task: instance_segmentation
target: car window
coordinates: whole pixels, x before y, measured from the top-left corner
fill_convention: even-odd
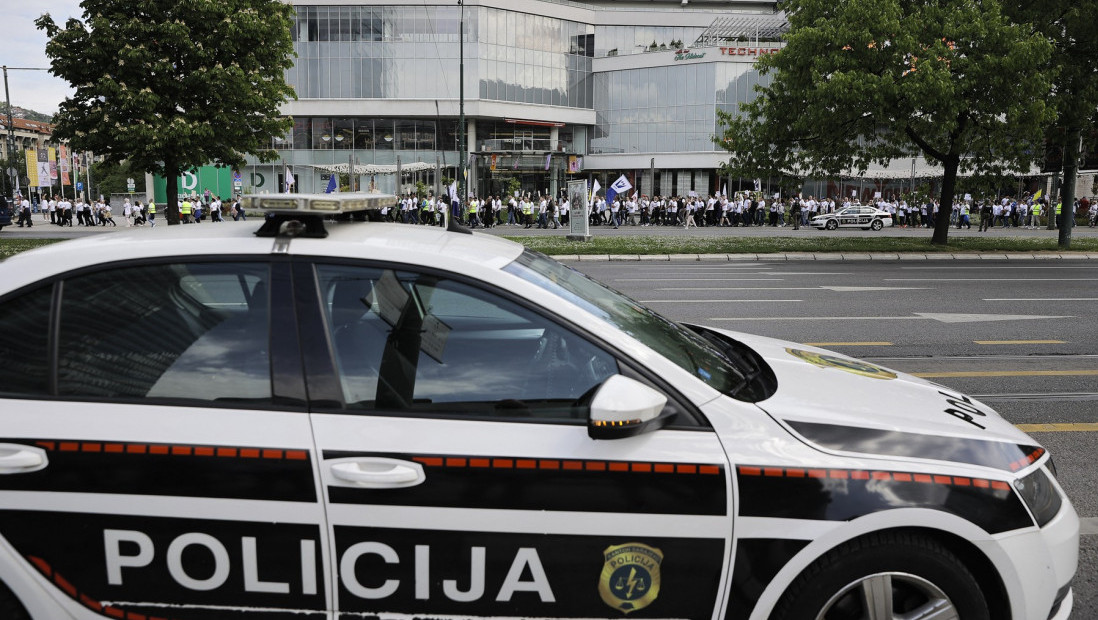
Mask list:
[[[259,264],[209,263],[153,265],[109,270],[66,279],[62,287],[58,359],[58,390],[61,395],[121,399],[163,398],[262,404],[271,400],[268,336],[269,331],[268,266]]]
[[[611,326],[628,334],[718,391],[731,395],[746,384],[745,376],[731,359],[700,336],[618,292],[556,261],[535,252],[526,251],[503,269],[583,309]]]
[[[0,374],[0,394],[23,395],[45,395],[49,394],[48,343],[50,309],[53,286],[45,286],[0,303],[0,358],[3,362],[3,370]]]
[[[317,271],[345,402],[353,409],[491,416],[584,419],[586,413],[576,403],[588,390],[619,371],[615,358],[559,324],[514,302],[459,281],[422,273],[321,264]]]

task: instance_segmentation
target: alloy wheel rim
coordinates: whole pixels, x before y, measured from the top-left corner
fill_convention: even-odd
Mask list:
[[[955,605],[943,591],[931,582],[918,576],[900,572],[882,572],[863,577],[847,585],[829,599],[817,616],[815,620],[959,620],[959,615]]]

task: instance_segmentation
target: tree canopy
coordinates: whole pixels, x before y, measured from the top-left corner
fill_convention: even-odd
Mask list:
[[[69,18],[62,28],[46,13],[35,24],[50,37],[45,50],[51,62],[51,73],[71,83],[76,93],[59,105],[54,136],[67,141],[77,150],[88,150],[113,162],[127,160],[139,169],[166,176],[168,193],[166,211],[169,223],[179,223],[176,180],[181,170],[209,163],[231,166],[243,166],[246,153],[268,162],[277,156],[270,139],[289,130],[292,120],[280,115],[279,105],[295,95],[283,76],[294,65],[291,35],[293,7],[278,0],[82,0],[83,19]]]
[[[717,140],[731,155],[726,171],[741,176],[834,176],[849,168],[863,173],[870,164],[920,154],[944,167],[944,176],[933,242],[945,244],[958,171],[994,175],[1013,170],[1025,170],[1042,155],[1042,130],[1055,115],[1045,101],[1050,79],[1047,69],[1052,47],[1040,32],[1011,22],[997,0],[790,0],[782,4],[791,25],[780,51],[757,60],[760,71],[773,77],[752,102],[742,104],[737,114],[719,113],[724,130]]]
[[[1073,203],[1081,144],[1080,136],[1086,136],[1098,121],[1098,34],[1093,23],[1098,15],[1098,0],[1045,0],[1039,3],[1028,0],[1004,0],[1008,12],[1017,22],[1030,23],[1051,41],[1054,48],[1050,63],[1056,76],[1049,94],[1049,102],[1057,112],[1056,122],[1047,135],[1048,142],[1063,151],[1063,193],[1061,197],[1066,209]],[[1060,226],[1059,245],[1062,249],[1070,248],[1071,226]]]

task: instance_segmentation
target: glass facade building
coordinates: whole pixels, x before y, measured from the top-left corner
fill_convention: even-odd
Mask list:
[[[758,41],[759,23],[774,21],[774,4],[765,2],[686,3],[655,0],[640,6],[604,0],[585,3],[562,0],[466,0],[463,6],[394,0],[358,0],[349,5],[294,3],[296,15],[291,33],[298,58],[285,75],[299,97],[282,110],[294,119],[293,130],[273,142],[281,157],[273,164],[250,163],[252,183],[242,191],[281,191],[287,168],[294,173],[297,191],[323,191],[332,165],[391,167],[366,179],[357,174],[357,186],[407,192],[420,182],[435,190],[455,177],[462,158],[471,166],[470,188],[482,195],[500,193],[516,179],[525,190],[556,193],[571,178],[599,177],[604,186],[622,173],[633,175],[635,185],[673,177],[676,187],[714,181],[713,170],[725,159],[714,144],[717,109],[734,110],[739,103],[751,99],[760,78],[753,66],[756,50],[777,48],[773,31],[769,43]],[[750,31],[756,34],[752,55],[723,52],[720,45],[741,45]],[[462,98],[467,123],[465,148],[460,144],[459,109]],[[397,168],[414,163],[422,170],[396,177]],[[464,84],[459,83],[461,58],[464,62]],[[739,25],[736,33],[727,30],[732,21]],[[706,192],[712,187],[682,187]]]

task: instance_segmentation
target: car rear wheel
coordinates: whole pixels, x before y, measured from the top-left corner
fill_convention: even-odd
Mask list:
[[[837,220],[831,219],[833,220],[828,220],[828,221],[825,226],[827,230],[836,230],[838,226]]]
[[[833,550],[810,566],[792,583],[780,601],[773,617],[778,620],[894,620],[902,618],[960,618],[966,620],[990,620],[988,605],[976,580],[955,555],[935,541],[907,534],[886,533],[873,535],[847,543]]]
[[[879,219],[874,219],[871,225],[872,230],[876,231],[880,231],[883,227],[883,221]]]

